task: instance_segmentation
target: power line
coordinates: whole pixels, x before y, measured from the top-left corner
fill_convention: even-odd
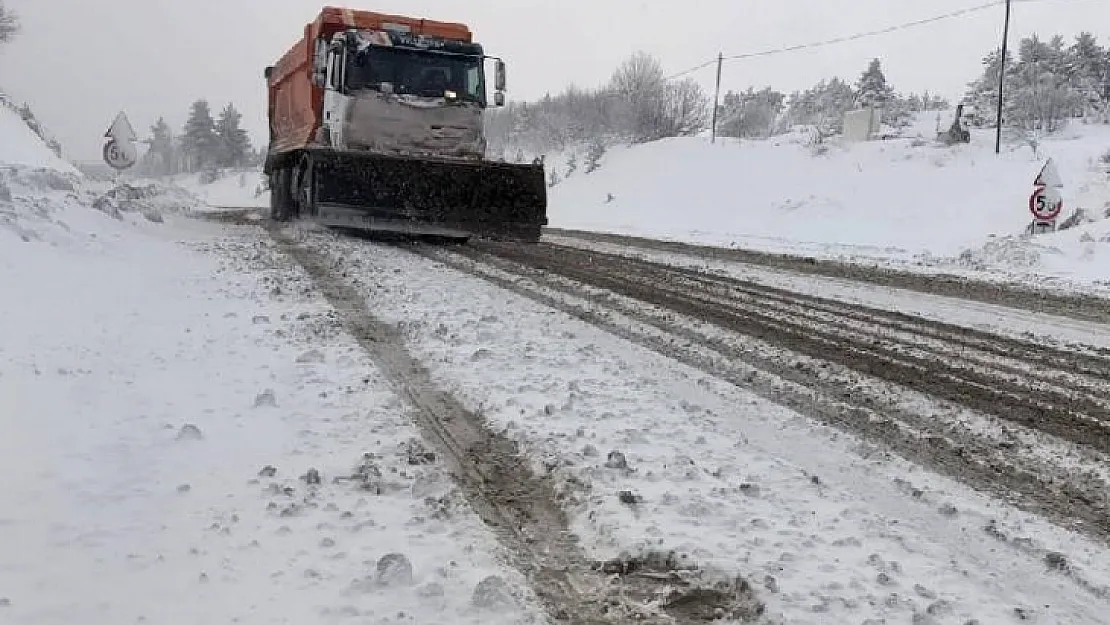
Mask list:
[[[827,46],[876,36],[907,29],[913,28],[984,11],[1005,4],[1005,0],[994,0],[991,2],[931,17],[899,24],[881,29],[853,34],[820,41],[777,48],[757,52],[729,55],[725,55],[722,60],[734,60],[754,58],[774,55]],[[716,57],[700,64],[667,77],[667,80],[681,77],[695,72],[710,66],[718,62]],[[1015,3],[1024,3],[1035,2],[1044,0],[1015,0]]]

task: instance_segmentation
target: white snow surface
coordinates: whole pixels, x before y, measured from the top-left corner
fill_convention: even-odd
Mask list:
[[[417,432],[403,403],[304,276],[257,229],[243,234],[166,209],[182,199],[171,190],[92,208],[101,193],[51,169],[7,168],[14,199],[0,206],[0,473],[0,590],[0,622],[28,625],[151,623],[534,623],[540,611],[518,575],[505,567],[497,542],[453,488],[440,463],[411,462]],[[491,574],[502,577],[518,600],[515,609],[472,606],[475,585]],[[412,568],[412,577],[379,575],[378,562],[390,553],[401,553]],[[321,477],[319,485],[304,479],[315,469]]]
[[[209,207],[224,208],[260,208],[269,206],[269,192],[264,189],[264,176],[257,170],[244,170],[226,169],[220,171],[217,180],[209,182],[203,181],[201,174],[185,174],[173,177],[165,181],[155,181],[161,184],[167,184],[181,188],[204,201]]]
[[[1100,157],[1110,151],[1110,126],[1075,123],[1057,135],[1042,138],[1036,157],[1030,147],[1007,142],[1000,157],[994,154],[994,130],[972,130],[972,144],[947,147],[931,142],[936,130],[936,113],[922,114],[903,137],[852,144],[833,139],[824,155],[816,155],[805,133],[798,132],[768,140],[720,140],[714,145],[705,137],[671,139],[629,148],[616,147],[603,157],[600,169],[587,174],[582,167],[551,189],[549,213],[551,226],[628,234],[681,241],[964,274],[1032,281],[1051,278],[1081,285],[1110,282],[1110,173]],[[1027,205],[1034,178],[1049,156],[1055,160],[1064,182],[1065,218],[1080,207],[1098,222],[1030,239],[1023,232],[1032,219]],[[549,160],[549,167],[564,175],[563,155]],[[950,124],[951,112],[945,112],[943,126]]]
[[[552,473],[577,500],[572,524],[596,558],[642,549],[678,549],[700,562],[744,575],[758,586],[772,617],[794,624],[861,623],[998,624],[1015,622],[1018,609],[1038,624],[1104,623],[1108,607],[1107,549],[907,463],[890,458],[851,438],[710,376],[620,340],[571,317],[403,251],[311,232],[306,239],[345,266],[379,316],[402,327],[415,354],[428,365],[438,382],[521,443],[538,472]],[[1050,551],[1066,553],[1075,578],[1049,572],[1042,559]],[[629,470],[607,468],[607,456],[615,450],[627,458]],[[643,497],[643,503],[632,508],[617,501],[625,489]]]
[[[7,98],[0,96],[0,166],[16,166],[51,169],[68,174],[78,174],[76,168],[60,158],[44,144],[42,140],[35,134],[14,109]]]

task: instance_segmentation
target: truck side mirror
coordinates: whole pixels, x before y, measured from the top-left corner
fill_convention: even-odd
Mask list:
[[[505,104],[505,96],[504,92],[499,91],[494,93],[494,103],[496,107],[503,107]]]
[[[506,66],[503,60],[497,60],[495,68],[495,89],[498,93],[506,90]]]
[[[264,70],[264,77],[266,80],[270,80],[274,70],[274,66],[267,66]]]

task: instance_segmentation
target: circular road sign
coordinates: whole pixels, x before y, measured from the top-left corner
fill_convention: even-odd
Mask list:
[[[114,138],[106,143],[103,149],[103,158],[106,164],[117,170],[124,170],[130,168],[136,163],[135,150],[121,146]]]
[[[1062,211],[1063,207],[1063,199],[1058,190],[1052,187],[1038,186],[1034,190],[1029,199],[1029,210],[1038,221],[1050,222],[1056,219]]]

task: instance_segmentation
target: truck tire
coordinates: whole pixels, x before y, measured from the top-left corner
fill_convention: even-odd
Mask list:
[[[270,216],[272,220],[280,222],[289,221],[291,205],[290,198],[289,170],[283,166],[275,169],[271,175],[271,179]]]
[[[305,156],[300,162],[294,177],[296,182],[294,187],[295,199],[293,203],[299,216],[310,217],[317,215],[316,196],[315,192],[313,163],[311,157]]]

